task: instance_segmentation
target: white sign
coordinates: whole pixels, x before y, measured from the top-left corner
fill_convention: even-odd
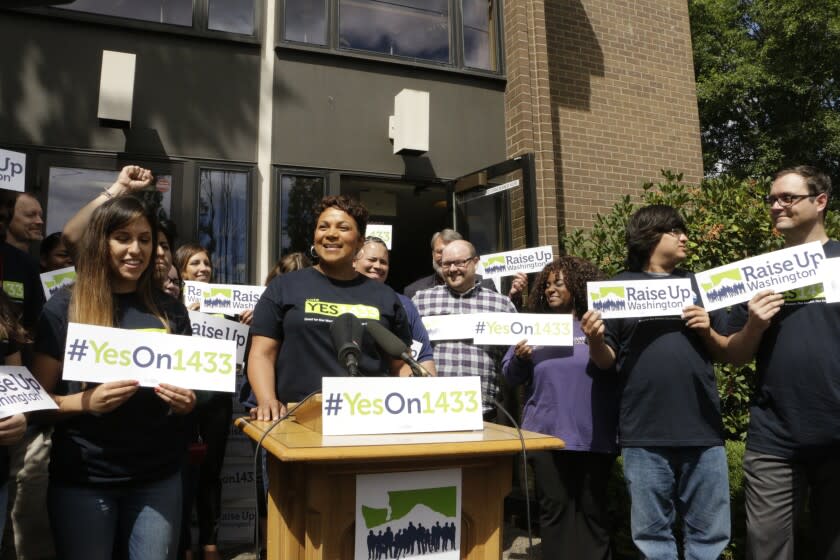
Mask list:
[[[27,368],[22,366],[0,366],[0,418],[5,418],[16,414],[38,410],[57,409],[57,405],[49,395],[41,386]]]
[[[154,387],[162,382],[184,388],[228,392],[233,392],[235,385],[235,372],[236,342],[228,340],[219,340],[136,330],[122,329],[74,323],[70,323],[68,327],[62,376],[64,380],[70,380],[101,383],[120,380],[135,379],[144,387]]]
[[[539,272],[548,264],[553,261],[553,250],[551,245],[480,256],[479,265],[476,272],[484,277],[494,278],[514,275],[520,272],[526,273]]]
[[[200,312],[233,315],[239,314],[244,311],[254,309],[266,286],[233,285],[229,284],[204,284],[202,292],[200,307]]]
[[[184,288],[182,293],[184,304],[188,309],[192,308],[196,303],[200,305],[202,300],[202,295],[204,291],[210,284],[196,281],[184,281]]]
[[[385,244],[388,250],[392,249],[393,226],[386,224],[368,224],[366,227],[365,237],[375,237],[381,239]]]
[[[478,430],[483,429],[482,396],[479,376],[458,377],[325,377],[322,381],[322,435],[353,435]]]
[[[514,313],[489,313],[481,315],[475,324],[473,340],[474,344],[487,345],[513,345],[524,339],[528,339],[528,344],[534,346],[573,346],[573,323],[571,314],[536,314]]]
[[[40,277],[46,300],[51,298],[55,293],[64,287],[72,285],[75,281],[76,275],[75,269],[73,266],[64,268],[41,274]]]
[[[819,270],[822,281],[825,298],[826,303],[836,303],[840,302],[840,257],[836,258],[827,258],[820,263]]]
[[[770,288],[777,293],[820,283],[821,279],[817,269],[825,257],[822,244],[818,241],[808,243],[783,249],[743,260],[696,274],[696,279],[705,308],[710,311],[723,308],[750,300],[756,293]]]
[[[435,470],[357,475],[356,480],[355,527],[355,560],[378,558],[456,560],[460,558],[462,494],[462,473],[460,469]]]
[[[620,318],[666,316],[681,315],[684,308],[695,303],[695,294],[689,278],[675,279],[618,281],[587,282],[587,293],[588,309],[599,311],[603,318]]]
[[[193,336],[223,340],[233,340],[236,344],[236,364],[244,364],[245,352],[248,338],[249,326],[238,322],[195,311],[190,311],[189,314]]]
[[[8,150],[0,149],[0,189],[6,189],[21,192],[25,192],[26,160],[26,154]]]
[[[480,319],[479,314],[452,314],[448,315],[433,315],[423,316],[421,319],[428,333],[430,341],[445,340],[453,340],[472,339],[476,322]]]

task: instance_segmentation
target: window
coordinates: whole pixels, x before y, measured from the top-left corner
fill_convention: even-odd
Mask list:
[[[246,171],[238,171],[203,168],[199,170],[199,193],[197,230],[198,243],[209,251],[213,262],[215,282],[246,285],[249,281],[249,223],[251,214],[250,201],[250,173]]]
[[[48,9],[53,13],[58,10],[97,15],[162,25],[159,29],[175,28],[205,34],[209,31],[213,36],[217,32],[245,36],[256,37],[257,4],[254,0],[76,0],[70,3],[57,5]]]
[[[285,0],[284,36],[286,40],[317,45],[327,45],[327,16],[325,0]]]
[[[299,174],[291,174],[281,173],[279,182],[280,188],[281,213],[280,232],[280,255],[297,251],[303,252],[308,255],[313,238],[317,217],[314,212],[314,208],[324,195],[326,184],[325,177]]]
[[[49,171],[49,192],[46,211],[46,234],[61,231],[69,219],[84,206],[99,195],[106,188],[113,184],[120,171],[69,167],[50,166]],[[155,173],[158,190],[148,192],[144,197],[157,203],[165,216],[169,216],[171,196],[172,175]]]
[[[462,0],[463,40],[464,63],[467,67],[486,70],[493,70],[497,69],[496,56],[494,26],[493,0]]]
[[[339,48],[360,50],[395,56],[405,57],[441,63],[450,63],[449,26],[449,0],[339,0]]]
[[[144,0],[140,2],[129,0],[76,0],[76,1],[58,6],[61,9],[153,22],[191,27],[193,20],[193,0]]]
[[[500,72],[498,0],[283,0],[282,9],[281,40],[290,43],[301,43],[345,53],[355,53],[406,59],[411,61],[485,72]]]
[[[254,35],[255,29],[255,8],[253,0],[247,1],[237,0],[233,2],[229,0],[208,0],[208,29],[216,31],[222,31],[239,34],[248,35]]]

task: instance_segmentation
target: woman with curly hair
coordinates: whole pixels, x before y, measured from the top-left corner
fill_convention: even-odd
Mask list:
[[[573,314],[573,347],[529,346],[526,338],[510,348],[503,360],[503,375],[511,385],[526,384],[527,399],[523,409],[522,428],[562,438],[567,445],[560,451],[546,451],[531,454],[540,506],[540,521],[543,553],[546,558],[576,558],[599,559],[610,558],[610,541],[607,517],[607,483],[618,451],[616,433],[620,385],[614,372],[601,371],[590,361],[588,347],[580,325],[580,318],[587,309],[586,282],[603,279],[603,275],[594,265],[579,257],[565,256],[556,259],[540,272],[530,291],[528,306],[529,312]]]

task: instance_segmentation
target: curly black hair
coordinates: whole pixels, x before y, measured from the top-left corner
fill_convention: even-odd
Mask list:
[[[356,223],[360,238],[364,238],[369,215],[367,208],[359,201],[345,195],[329,195],[322,198],[320,202],[315,206],[315,215],[320,216],[327,208],[336,208],[343,211],[353,218]]]
[[[552,273],[561,273],[565,284],[572,297],[573,314],[579,319],[587,310],[586,283],[592,281],[598,281],[606,278],[603,272],[593,264],[583,258],[572,256],[560,256],[544,267],[535,280],[530,289],[527,308],[534,313],[551,313],[545,294],[549,278]]]

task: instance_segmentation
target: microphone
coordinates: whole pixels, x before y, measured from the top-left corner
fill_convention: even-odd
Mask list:
[[[390,356],[394,358],[399,358],[408,363],[412,371],[412,376],[423,376],[430,377],[431,375],[426,369],[411,356],[409,347],[407,346],[395,335],[378,322],[372,320],[367,322],[366,327],[368,332],[383,351]]]
[[[350,376],[360,376],[359,363],[361,352],[360,344],[364,333],[364,327],[357,317],[351,313],[344,313],[336,318],[330,326],[330,333],[334,347],[337,353],[338,360],[345,368]]]

